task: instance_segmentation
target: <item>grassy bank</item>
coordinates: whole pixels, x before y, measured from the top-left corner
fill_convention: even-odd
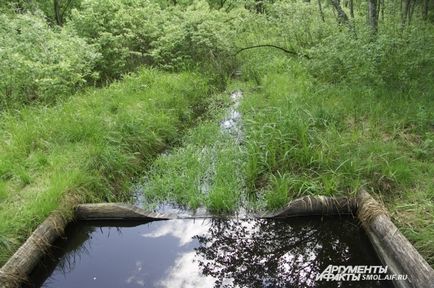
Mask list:
[[[1,115],[0,128],[0,229],[0,266],[16,248],[49,213],[58,208],[67,215],[73,203],[80,201],[114,201],[125,200],[131,195],[125,194],[126,188],[131,179],[143,172],[156,155],[175,142],[184,129],[192,124],[197,116],[204,112],[206,97],[211,92],[207,81],[198,75],[187,73],[172,74],[150,70],[144,70],[104,89],[91,89],[53,107],[27,107],[19,111],[6,112]]]
[[[434,186],[432,181],[434,174],[433,154],[434,148],[434,98],[427,91],[433,91],[432,87],[426,90],[398,91],[390,87],[362,86],[347,85],[343,83],[333,85],[315,82],[299,65],[289,63],[281,65],[281,71],[275,67],[261,79],[258,89],[250,92],[243,104],[245,121],[247,162],[245,166],[246,192],[254,195],[268,209],[279,208],[289,200],[304,195],[352,195],[363,186],[386,204],[394,221],[430,263],[434,265],[434,204]]]
[[[183,140],[182,145],[166,154],[160,155],[152,166],[152,168],[146,177],[143,186],[146,204],[152,207],[164,202],[176,204],[188,208],[195,209],[202,206],[214,213],[232,213],[240,207],[239,201],[243,190],[243,174],[239,168],[243,163],[242,147],[238,146],[233,136],[221,130],[220,122],[225,116],[228,104],[229,91],[215,98],[208,119],[189,131]]]
[[[353,86],[342,84],[332,85],[316,83],[297,65],[289,65],[285,70],[290,73],[270,73],[261,80],[261,88],[245,100],[246,128],[248,136],[247,164],[246,169],[247,185],[264,200],[269,209],[278,208],[290,199],[303,195],[322,195],[353,194],[363,185],[385,203],[399,227],[433,266],[434,262],[434,225],[434,188],[433,184],[434,168],[432,161],[434,146],[433,98],[427,95],[433,89],[401,92],[383,87]]]
[[[230,135],[221,131],[219,123],[225,116],[228,103],[214,111],[214,119],[202,123],[190,131],[183,141],[183,145],[167,154],[159,156],[145,180],[144,191],[148,203],[174,202],[193,209],[203,205],[215,213],[228,213],[236,211],[239,207],[268,211],[280,208],[292,199],[305,195],[354,195],[362,186],[386,204],[394,221],[430,263],[434,265],[434,226],[434,187],[432,183],[434,168],[432,161],[434,147],[433,98],[423,94],[421,90],[401,92],[377,86],[350,86],[343,83],[331,85],[319,82],[312,78],[299,63],[286,58],[270,56],[263,64],[245,65],[242,70],[246,81],[231,85],[244,90],[244,97],[241,103],[244,137],[240,146]],[[252,77],[253,72],[261,77]],[[221,99],[229,97],[229,92]],[[254,78],[257,82],[248,82]]]

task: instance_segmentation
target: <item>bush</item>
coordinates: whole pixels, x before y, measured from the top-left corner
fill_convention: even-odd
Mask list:
[[[141,64],[155,65],[170,70],[179,70],[201,66],[219,73],[225,73],[233,67],[229,58],[233,53],[233,40],[236,36],[237,23],[243,20],[234,16],[242,16],[241,10],[234,10],[229,13],[211,9],[205,1],[197,1],[191,6],[173,6],[162,9],[156,2],[133,0],[110,1],[96,0],[82,1],[81,10],[73,10],[68,26],[73,29],[90,43],[96,45],[103,56],[97,63],[97,70],[101,72],[103,81],[117,78],[122,74],[133,70]]]
[[[374,39],[368,27],[359,28],[357,37],[352,37],[343,31],[331,35],[325,39],[316,47],[312,50],[315,60],[310,63],[310,72],[323,81],[336,82],[344,81],[359,84],[383,86],[405,91],[416,85],[430,84],[433,74],[434,56],[432,52],[434,50],[433,27],[420,23],[416,26],[409,26],[402,30],[399,23],[387,23],[390,25],[384,25]]]
[[[153,43],[153,47],[151,54],[154,62],[161,67],[171,70],[175,70],[194,69],[198,68],[215,76],[220,77],[219,81],[225,81],[221,77],[225,78],[234,70],[237,65],[235,57],[233,56],[236,51],[235,42],[239,32],[242,22],[246,17],[245,10],[241,9],[235,9],[228,13],[218,10],[212,10],[206,2],[202,1],[198,1],[184,9],[172,8],[170,22],[163,26],[160,37]]]
[[[98,55],[93,48],[68,30],[55,30],[50,28],[41,16],[26,14],[19,14],[12,16],[1,14],[0,20],[0,110],[34,102],[49,104],[53,103],[60,97],[73,93],[76,89],[85,84],[87,79],[92,75],[92,69]]]
[[[163,12],[158,4],[153,3],[149,1],[129,0],[112,1],[96,0],[86,0],[82,2],[80,10],[72,10],[72,14],[67,26],[73,29],[90,44],[94,44],[103,56],[98,60],[96,69],[100,72],[103,80],[110,80],[118,77],[123,74],[132,70],[141,64],[150,62],[148,54],[152,43],[160,34],[167,16]]]
[[[155,61],[170,68],[180,68],[205,59],[212,61],[230,55],[231,45],[230,41],[234,36],[229,23],[225,22],[228,18],[228,14],[223,12],[211,11],[205,2],[199,2],[185,10],[177,9],[173,9],[171,23],[164,26],[160,37],[156,40],[152,54]]]
[[[337,28],[337,24],[333,16],[328,14],[331,12],[327,10],[325,12],[329,17],[325,18],[325,22],[321,21],[317,6],[310,3],[303,2],[283,1],[279,1],[275,3],[267,6],[268,23],[267,27],[272,26],[281,43],[287,47],[291,47],[298,51],[317,45],[319,41],[320,41],[332,33]]]

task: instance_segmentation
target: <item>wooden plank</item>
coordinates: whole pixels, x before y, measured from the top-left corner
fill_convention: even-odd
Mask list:
[[[357,206],[355,199],[346,197],[337,197],[315,196],[306,196],[294,200],[288,203],[288,205],[280,211],[266,215],[265,218],[280,218],[301,216],[316,215],[340,215],[351,214],[355,213]]]
[[[381,205],[370,195],[366,191],[362,190],[357,196],[358,208],[358,217],[361,222],[377,253],[384,265],[387,265],[390,274],[395,274],[408,275],[409,279],[406,281],[394,281],[395,287],[406,288],[410,287],[419,288],[434,288],[434,271],[425,260],[392,222],[386,212],[386,209]]]

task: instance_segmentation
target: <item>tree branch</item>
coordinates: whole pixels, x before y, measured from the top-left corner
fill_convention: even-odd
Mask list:
[[[304,54],[300,54],[296,52],[285,48],[270,44],[264,44],[260,45],[256,45],[242,48],[237,51],[234,55],[235,56],[244,51],[247,50],[258,48],[265,48],[265,47],[278,49],[288,54],[290,54],[294,56],[301,56],[307,59],[311,59],[310,56]]]

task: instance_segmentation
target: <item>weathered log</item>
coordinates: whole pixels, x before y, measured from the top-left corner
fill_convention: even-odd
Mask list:
[[[357,204],[355,199],[346,197],[341,197],[311,196],[306,196],[294,200],[288,203],[287,207],[284,208],[278,212],[267,215],[266,214],[266,218],[276,218],[291,217],[311,215],[338,215],[353,214],[356,210]]]
[[[30,274],[49,250],[52,244],[57,239],[62,235],[68,222],[60,213],[54,212],[40,225],[37,228],[27,240],[3,266],[0,270],[0,287],[5,288],[11,288],[20,287],[28,278]],[[148,212],[128,204],[105,203],[99,204],[85,204],[76,206],[75,219],[80,220],[133,220],[140,221],[161,220],[177,218],[171,215]]]
[[[395,287],[434,288],[434,271],[413,246],[391,221],[387,214],[385,209],[373,198],[366,191],[362,190],[357,196],[358,208],[358,217],[362,224],[375,249],[383,264],[388,266],[388,273],[393,274],[408,275],[408,280],[402,281],[394,281]]]
[[[146,221],[153,220],[165,220],[172,219],[176,218],[176,215],[171,215],[158,213],[148,212],[132,205],[120,203],[101,203],[97,204],[83,204],[76,206],[75,211],[75,216],[77,220],[142,220]]]
[[[58,213],[53,213],[40,225],[36,229],[27,240],[3,266],[0,270],[0,287],[7,288],[11,288],[20,287],[21,283],[25,282],[28,276],[39,263],[42,258],[55,240],[64,233],[64,229],[68,222],[63,216]]]

